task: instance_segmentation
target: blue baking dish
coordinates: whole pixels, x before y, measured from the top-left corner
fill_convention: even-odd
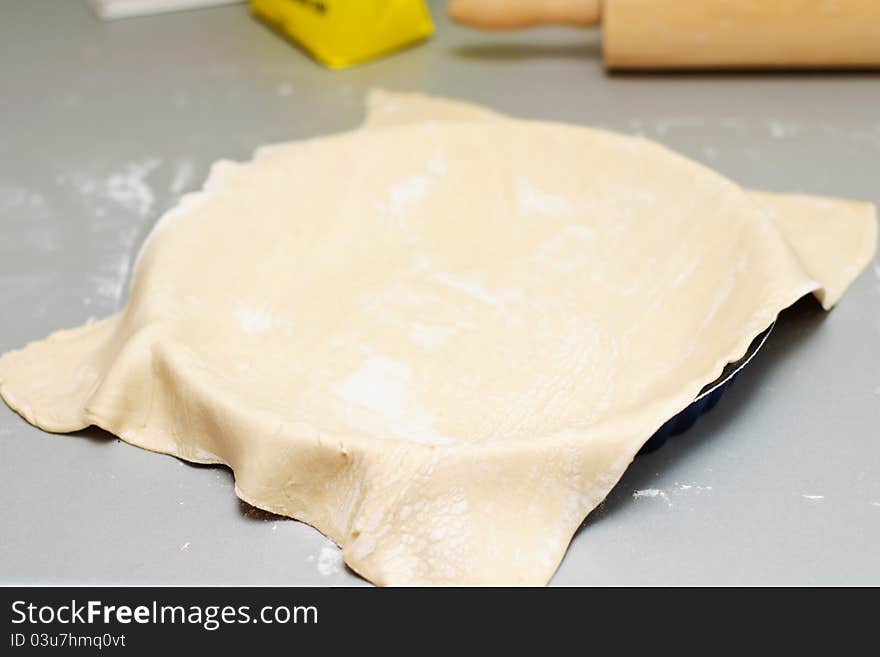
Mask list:
[[[740,372],[754,357],[764,344],[773,328],[775,322],[754,339],[743,357],[736,362],[728,364],[717,379],[704,387],[694,401],[687,407],[662,425],[643,446],[639,453],[651,452],[663,446],[671,436],[680,434],[690,429],[701,415],[711,410],[730,387]]]

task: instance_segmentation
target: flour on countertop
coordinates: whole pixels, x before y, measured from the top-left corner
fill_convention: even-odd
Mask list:
[[[179,194],[185,190],[192,182],[194,177],[195,169],[194,163],[191,160],[183,159],[177,162],[169,189],[172,194]]]
[[[803,126],[799,123],[790,121],[776,120],[769,120],[767,124],[771,137],[775,139],[782,139],[796,135],[803,130]]]
[[[635,117],[628,120],[627,125],[630,133],[640,137],[646,137],[650,131],[661,138],[678,131],[703,131],[707,128],[718,128],[737,133],[759,132],[768,135],[771,139],[782,140],[808,133],[819,134],[839,140],[845,140],[863,145],[880,146],[880,129],[875,125],[864,128],[848,128],[826,121],[810,122],[783,120],[771,117],[759,120],[747,120],[741,117],[731,116],[711,118],[698,116],[662,116],[658,117]],[[761,157],[760,150],[747,148],[741,151],[748,156],[756,159]],[[711,160],[718,154],[716,149],[709,147],[702,151],[705,158]]]
[[[633,496],[634,499],[643,498],[650,498],[657,497],[663,495],[662,491],[658,489],[643,489],[634,491]]]
[[[721,153],[715,148],[711,146],[705,146],[702,150],[703,157],[709,161],[714,161],[718,159]]]
[[[137,225],[128,225],[116,230],[114,235],[117,251],[112,257],[99,265],[98,270],[92,277],[93,285],[96,293],[104,299],[113,302],[114,308],[118,306],[122,299],[134,255],[132,253],[139,230]]]
[[[654,488],[644,489],[634,491],[632,497],[635,499],[649,499],[653,498],[662,499],[669,507],[673,506],[670,496],[677,496],[681,495],[705,492],[713,490],[712,486],[694,484],[690,484],[675,482],[672,487],[668,490]]]
[[[802,494],[802,497],[807,500],[816,501],[825,499],[825,495],[807,494]]]
[[[70,182],[83,197],[94,197],[100,200],[108,200],[142,218],[149,215],[155,202],[154,192],[147,181],[148,176],[162,164],[162,159],[151,157],[142,160],[129,162],[119,170],[106,176],[97,176],[86,173],[78,173],[68,177],[61,177],[61,182]]]
[[[341,550],[334,544],[322,547],[318,556],[316,565],[319,573],[323,576],[329,576],[337,574],[341,572],[343,568],[343,559]]]
[[[674,492],[698,492],[709,491],[713,490],[713,486],[708,486],[693,484],[683,484],[676,482],[673,487]]]
[[[92,166],[76,172],[59,176],[58,181],[62,186],[69,187],[87,204],[90,222],[89,230],[102,238],[98,247],[111,251],[98,260],[97,269],[91,278],[93,289],[97,298],[105,303],[110,302],[112,310],[117,310],[122,300],[134,255],[133,251],[144,220],[152,214],[156,200],[155,193],[148,180],[151,175],[163,162],[159,157],[147,157],[142,159],[130,161],[109,172],[101,171],[101,166]],[[176,172],[172,186],[184,184],[182,176],[187,174],[186,164]],[[86,296],[84,302],[90,305],[96,300],[93,296]]]
[[[41,216],[46,216],[48,213],[48,205],[46,199],[41,195],[21,187],[4,185],[0,187],[0,213],[4,214],[11,211],[26,209],[36,212]]]
[[[655,498],[663,500],[668,507],[673,507],[672,503],[665,491],[658,489],[652,488],[633,491],[633,499]]]
[[[4,223],[4,234],[11,237],[8,245],[16,244],[19,249],[24,243],[50,251],[57,251],[63,249],[63,242],[57,226],[48,220],[52,217],[48,200],[40,194],[21,186],[0,184],[0,216]],[[16,234],[15,239],[10,236],[10,231]]]

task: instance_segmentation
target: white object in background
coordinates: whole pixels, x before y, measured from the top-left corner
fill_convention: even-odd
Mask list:
[[[209,7],[243,2],[243,0],[90,0],[91,5],[97,15],[104,20],[108,20],[176,11]]]

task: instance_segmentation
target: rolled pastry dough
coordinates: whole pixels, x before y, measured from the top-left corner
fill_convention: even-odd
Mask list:
[[[663,422],[682,409],[788,305],[814,291],[828,309],[872,256],[876,239],[875,213],[869,204],[752,193],[653,142],[580,127],[513,120],[459,102],[374,93],[364,130],[259,149],[251,163],[217,162],[205,186],[161,219],[139,254],[127,307],[109,320],[57,333],[0,358],[0,395],[28,421],[49,431],[66,432],[97,424],[132,444],[199,463],[225,463],[234,470],[237,496],[256,506],[307,522],[342,546],[346,564],[376,584],[546,584],[584,517],[608,494],[642,445]]]

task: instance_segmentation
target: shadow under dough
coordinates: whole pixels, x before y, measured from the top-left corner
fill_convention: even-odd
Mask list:
[[[486,42],[467,44],[454,47],[450,49],[451,54],[460,58],[472,60],[495,61],[516,61],[546,59],[574,59],[587,61],[593,60],[601,63],[602,57],[601,46],[598,42],[581,41],[554,44],[520,41],[515,42]]]
[[[638,456],[608,496],[585,520],[575,534],[579,535],[584,529],[603,521],[624,506],[633,503],[631,491],[650,487],[652,478],[672,462],[688,458],[698,450],[707,448],[708,444],[719,436],[719,429],[739,415],[747,415],[750,406],[761,392],[759,382],[783,360],[795,356],[799,350],[808,347],[810,337],[821,325],[827,315],[812,296],[803,298],[781,313],[764,347],[740,373],[735,382],[712,410],[698,419],[694,427],[682,434],[670,437],[666,445],[653,452]]]

